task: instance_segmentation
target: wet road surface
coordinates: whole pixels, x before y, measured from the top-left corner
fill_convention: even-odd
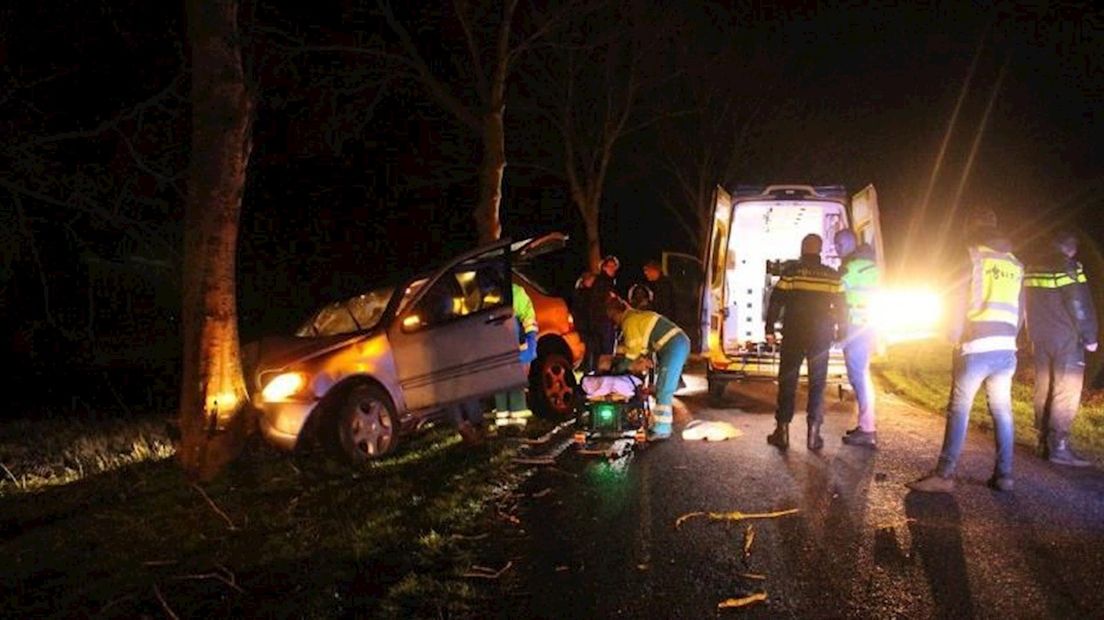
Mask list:
[[[773,426],[774,382],[733,384],[720,408],[709,406],[702,377],[689,377],[674,437],[614,462],[566,453],[555,468],[542,468],[523,486],[517,524],[504,520],[486,552],[513,562],[513,569],[496,583],[481,586],[492,600],[487,616],[535,618],[708,618],[712,617],[879,618],[1095,618],[1104,617],[1104,472],[1055,468],[1017,446],[1015,492],[997,493],[984,486],[993,464],[993,435],[972,426],[959,470],[959,487],[952,496],[911,493],[904,485],[932,468],[942,440],[943,419],[888,394],[878,394],[879,450],[843,446],[839,437],[854,423],[853,402],[834,399],[824,425],[825,448],[818,454],[805,450],[805,420],[800,413],[791,426],[791,449],[783,455],[764,441]],[[681,441],[677,431],[691,418],[731,421],[744,436],[720,443]],[[692,511],[768,512],[799,508],[797,515],[742,522],[713,522],[697,517],[675,529],[676,518]],[[717,610],[719,601],[764,591],[769,599],[739,609]],[[750,523],[755,532],[748,556],[743,552]]]

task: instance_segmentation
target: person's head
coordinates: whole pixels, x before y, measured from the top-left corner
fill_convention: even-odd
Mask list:
[[[643,274],[648,281],[653,282],[659,279],[662,275],[662,269],[660,264],[654,260],[650,260],[643,265]]]
[[[653,292],[646,287],[640,284],[634,284],[629,291],[629,302],[634,308],[641,309],[649,308],[653,300]]]
[[[608,255],[602,261],[600,266],[602,271],[611,278],[615,276],[620,266],[619,260],[616,256]]]
[[[609,319],[615,323],[620,323],[629,308],[628,304],[622,299],[613,294],[606,302],[606,314]]]
[[[835,234],[834,239],[834,243],[838,256],[845,257],[854,253],[857,248],[857,239],[855,234],[849,229],[842,229]]]
[[[801,246],[801,256],[819,256],[822,250],[823,242],[822,238],[816,234],[808,234],[802,239]]]
[[[593,285],[597,275],[594,271],[587,271],[583,272],[578,281],[578,287],[585,288],[589,288]]]
[[[1072,259],[1076,256],[1078,249],[1078,240],[1077,236],[1073,231],[1067,230],[1059,230],[1052,238],[1053,247],[1059,252],[1065,256]]]

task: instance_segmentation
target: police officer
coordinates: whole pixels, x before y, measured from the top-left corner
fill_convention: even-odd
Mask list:
[[[875,391],[870,372],[870,361],[876,347],[876,337],[869,315],[871,300],[879,285],[879,271],[874,252],[869,244],[858,244],[855,234],[850,229],[843,229],[836,233],[834,239],[838,255],[843,258],[840,275],[847,303],[847,336],[843,347],[848,379],[854,391],[858,407],[858,425],[845,434],[841,441],[847,445],[875,447],[877,438],[874,407]]]
[[[1051,239],[1046,255],[1037,263],[1028,268],[1024,280],[1027,316],[1027,327],[1034,353],[1035,375],[1034,408],[1040,455],[1056,464],[1081,467],[1091,464],[1072,451],[1069,444],[1069,430],[1079,407],[1085,368],[1085,351],[1096,351],[1098,344],[1098,323],[1082,265],[1075,258],[1077,250],[1077,236],[1069,231],[1061,231]]]
[[[962,280],[959,309],[952,315],[951,337],[956,344],[953,363],[953,381],[942,448],[935,470],[928,475],[907,485],[913,490],[923,492],[952,492],[955,485],[954,474],[964,443],[974,397],[983,382],[996,437],[997,456],[993,474],[987,483],[990,487],[1004,492],[1013,489],[1012,466],[1014,433],[1011,400],[1012,379],[1016,368],[1016,339],[1023,317],[1023,266],[1012,253],[1010,241],[996,229],[996,215],[989,209],[974,211],[969,226],[969,271]]]
[[[821,263],[822,237],[811,233],[802,239],[800,259],[785,266],[770,296],[766,321],[767,343],[775,343],[774,327],[779,318],[783,321],[779,372],[778,377],[779,388],[775,431],[766,438],[768,443],[784,451],[789,447],[789,426],[794,414],[796,392],[803,360],[807,360],[809,387],[807,413],[807,448],[818,451],[823,445],[820,429],[824,413],[824,395],[827,379],[829,350],[833,339],[842,336],[846,326],[846,307],[839,275],[835,270]]]

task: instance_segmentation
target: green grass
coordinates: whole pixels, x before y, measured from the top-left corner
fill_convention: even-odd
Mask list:
[[[51,459],[12,460],[12,473],[40,467],[42,473],[21,487],[13,483],[0,501],[0,540],[4,541],[4,570],[0,572],[0,609],[13,617],[164,617],[171,612],[180,617],[461,617],[475,614],[481,594],[462,573],[480,560],[471,537],[490,528],[494,505],[510,493],[519,476],[507,469],[513,452],[507,441],[491,441],[476,449],[461,446],[454,432],[437,429],[401,446],[396,456],[355,472],[317,459],[293,458],[255,444],[230,472],[201,491],[186,482],[172,459],[156,450],[139,459],[136,450],[127,451],[125,424],[112,422],[100,433],[83,427],[68,448],[78,463],[48,465]],[[136,423],[131,429],[131,443],[149,445],[151,428]],[[27,421],[24,443],[48,437]],[[11,455],[14,434],[5,432],[2,444]],[[102,457],[118,448],[124,456]]]
[[[920,342],[896,345],[889,348],[885,357],[873,364],[874,372],[883,388],[936,413],[944,414],[950,392],[952,351],[949,344],[934,342]],[[1071,431],[1075,448],[1098,461],[1104,460],[1104,393],[1091,391],[1086,394]],[[1017,442],[1031,446],[1035,445],[1033,398],[1034,380],[1032,367],[1021,360],[1013,385],[1013,413]],[[986,407],[983,388],[976,397],[971,414],[971,421],[981,427],[991,429],[991,420]]]

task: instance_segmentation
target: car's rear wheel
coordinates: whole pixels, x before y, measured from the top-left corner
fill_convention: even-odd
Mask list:
[[[351,389],[339,407],[334,418],[337,444],[341,457],[353,464],[362,464],[382,457],[392,451],[397,442],[397,426],[394,408],[387,394],[379,387],[372,385],[358,385]]]
[[[537,416],[550,419],[562,419],[575,415],[577,395],[577,384],[572,365],[568,357],[558,352],[551,352],[540,356],[533,362],[530,374],[529,396],[531,408]]]

